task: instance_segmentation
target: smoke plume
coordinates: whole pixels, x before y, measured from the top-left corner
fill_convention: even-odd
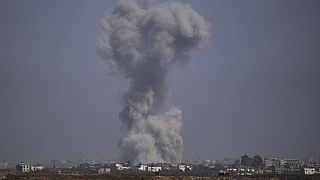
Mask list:
[[[106,15],[102,21],[102,34],[97,49],[99,55],[104,59],[110,63],[113,69],[122,74],[130,81],[130,87],[127,93],[123,97],[123,108],[119,114],[125,130],[125,135],[120,139],[119,146],[122,151],[123,159],[134,163],[181,162],[183,147],[183,142],[180,132],[182,124],[182,111],[176,107],[172,107],[169,111],[163,114],[158,113],[163,105],[166,95],[167,87],[166,80],[167,72],[170,66],[180,61],[184,61],[189,58],[186,53],[191,49],[208,40],[209,36],[209,32],[208,23],[188,5],[177,3],[167,3],[150,6],[139,5],[134,1],[129,0],[125,1],[119,1],[118,5],[112,13]]]

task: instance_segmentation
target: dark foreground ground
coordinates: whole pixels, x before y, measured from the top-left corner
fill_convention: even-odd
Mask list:
[[[11,180],[52,180],[50,179],[57,180],[95,180],[105,180],[103,179],[119,180],[123,179],[134,180],[171,180],[175,179],[180,180],[239,180],[294,180],[320,180],[320,175],[307,176],[305,175],[296,175],[292,176],[288,175],[270,175],[248,176],[196,176],[188,175],[164,176],[142,175],[78,175],[80,176],[74,175],[10,175],[1,178]]]

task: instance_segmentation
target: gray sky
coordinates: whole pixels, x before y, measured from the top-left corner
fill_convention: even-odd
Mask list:
[[[316,0],[287,0],[279,1],[245,0],[214,1],[210,0],[192,1],[182,1],[187,2],[212,25],[212,42],[203,48],[192,51],[190,62],[181,66],[174,66],[168,76],[169,92],[168,103],[183,108],[184,159],[221,159],[227,157],[238,157],[242,154],[256,155],[271,155],[290,158],[303,158],[309,156],[320,156],[320,60],[320,2]],[[28,1],[2,0],[0,6],[0,159],[20,161],[44,161],[52,159],[79,159],[94,158],[117,159],[119,155],[117,144],[121,134],[119,116],[121,94],[128,89],[128,82],[119,75],[113,75],[107,63],[101,60],[96,53],[96,45],[100,30],[99,24],[105,10],[111,11],[116,5],[116,1],[94,1],[76,0],[62,1],[32,0]]]

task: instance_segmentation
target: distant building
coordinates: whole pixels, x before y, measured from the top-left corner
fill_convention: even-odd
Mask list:
[[[147,165],[140,165],[137,169],[140,171],[146,171],[148,167]]]
[[[253,164],[253,159],[247,155],[242,155],[244,156],[241,156],[240,160],[240,164],[246,166],[252,166]]]
[[[140,165],[137,169],[140,171],[156,172],[158,172],[162,170],[162,167],[156,166],[150,166],[144,165]]]
[[[309,163],[305,165],[307,166],[305,167],[314,168],[319,168],[320,166],[320,164],[314,163]]]
[[[102,168],[98,170],[98,174],[110,174],[111,170],[110,168]]]
[[[153,166],[152,167],[148,167],[148,171],[151,172],[149,171],[153,172],[157,172],[161,171],[162,168],[161,167]]]
[[[184,172],[187,171],[191,171],[192,170],[191,166],[184,164],[180,164],[179,166],[178,164],[178,169]]]
[[[0,162],[0,169],[7,169],[9,167],[9,163],[7,162]]]
[[[117,171],[126,170],[130,169],[130,167],[125,166],[119,163],[116,163],[115,166]]]
[[[307,175],[313,175],[318,173],[315,168],[304,168],[304,174]]]
[[[279,166],[275,166],[275,173],[280,174],[299,174],[301,173],[301,169],[299,168],[294,167],[285,165],[283,166],[277,165]]]
[[[265,157],[264,160],[264,165],[266,169],[267,167],[267,169],[272,167],[276,167],[274,166],[278,165],[278,159],[273,157]]]
[[[296,159],[282,159],[277,161],[276,166],[274,166],[275,173],[280,174],[298,174],[303,173],[301,167],[302,164],[300,160]]]
[[[16,167],[17,170],[23,173],[28,172],[30,172],[31,166],[32,165],[25,164],[22,162],[18,163],[18,165]]]
[[[23,173],[26,173],[32,171],[32,172],[39,171],[43,170],[44,168],[43,166],[39,165],[35,165],[25,164],[22,162],[20,162],[16,167],[17,170]]]
[[[41,165],[31,165],[31,171],[40,171],[44,169],[45,168]]]

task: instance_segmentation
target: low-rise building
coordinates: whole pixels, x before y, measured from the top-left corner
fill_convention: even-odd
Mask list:
[[[28,172],[30,172],[31,167],[32,166],[28,164],[24,164],[23,162],[22,162],[18,163],[18,165],[16,167],[17,170],[23,173]]]
[[[7,169],[9,167],[9,163],[7,162],[0,162],[0,169]]]
[[[22,162],[20,162],[16,167],[17,170],[23,173],[31,172],[40,171],[44,169],[44,167],[38,164],[39,165],[35,165],[25,164]]]
[[[148,171],[151,172],[160,172],[162,168],[161,167],[153,166],[152,167],[148,167]]]
[[[301,173],[301,169],[297,167],[285,165],[281,166],[282,165],[277,165],[279,166],[275,166],[275,173],[278,174],[299,174]]]
[[[302,163],[301,160],[297,159],[285,159],[283,160],[285,164],[286,165],[293,168],[300,168]]]
[[[154,172],[158,172],[162,170],[162,167],[158,166],[154,166],[140,165],[137,169],[140,171],[145,171]]]
[[[316,168],[304,168],[304,174],[307,175],[313,175],[318,173],[316,170]]]
[[[44,169],[45,168],[41,165],[31,165],[30,168],[31,171],[40,171]]]
[[[273,167],[277,165],[278,165],[278,158],[270,157],[265,157],[264,160],[264,166],[267,168]]]
[[[140,171],[146,171],[148,167],[147,165],[140,165],[137,169]]]
[[[110,168],[102,168],[98,170],[98,174],[110,174],[111,170]]]
[[[184,164],[179,164],[178,167],[178,169],[184,172],[187,171],[191,171],[192,170],[191,166]]]
[[[130,169],[130,167],[125,166],[119,163],[116,163],[115,166],[117,171],[126,170]]]

